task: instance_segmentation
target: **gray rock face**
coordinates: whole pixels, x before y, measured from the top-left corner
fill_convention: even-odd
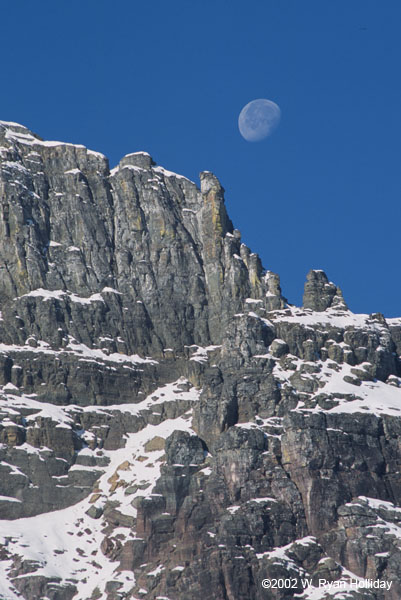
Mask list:
[[[341,290],[331,282],[330,283],[325,273],[320,270],[311,270],[307,276],[307,280],[305,284],[303,303],[304,308],[309,308],[315,311],[323,311],[330,307],[335,307],[343,309],[347,308],[343,298]]]
[[[277,274],[264,270],[257,255],[249,250],[227,216],[222,185],[211,172],[200,173],[200,188],[186,178],[157,166],[147,152],[128,154],[111,172],[106,158],[81,146],[44,141],[21,125],[0,122],[0,571],[0,599],[117,600],[127,599],[226,600],[313,598],[397,600],[400,596],[401,541],[401,320],[350,313],[339,289],[321,270],[308,273],[302,309],[286,304]],[[384,586],[356,589],[356,578],[382,582]],[[290,582],[292,587],[263,588],[264,579]]]
[[[200,464],[204,462],[206,452],[205,445],[198,436],[191,435],[187,432],[175,431],[167,438],[165,446],[167,464],[171,465],[178,464],[187,466],[191,464]]]

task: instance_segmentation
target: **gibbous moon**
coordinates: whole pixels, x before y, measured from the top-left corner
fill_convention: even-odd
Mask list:
[[[257,99],[250,102],[246,105],[242,109],[238,119],[238,124],[239,130],[244,139],[251,142],[259,141],[269,136],[279,124],[281,113],[279,106],[272,101],[265,99]]]

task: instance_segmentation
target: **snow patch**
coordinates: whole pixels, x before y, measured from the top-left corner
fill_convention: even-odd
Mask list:
[[[158,167],[153,167],[153,171],[157,173],[166,177],[171,177],[173,178],[186,180],[195,185],[194,182],[193,182],[186,177],[170,171],[160,166],[156,166]]]

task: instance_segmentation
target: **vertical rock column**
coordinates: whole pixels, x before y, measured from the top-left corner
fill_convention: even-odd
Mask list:
[[[210,172],[205,171],[200,174],[202,201],[201,218],[200,216],[205,277],[209,299],[209,331],[216,342],[222,332],[222,325],[225,320],[222,311],[224,276],[223,239],[226,233],[233,231],[233,226],[227,214],[224,202],[224,190],[217,178]]]
[[[303,306],[312,310],[321,312],[331,307],[335,307],[339,309],[346,310],[347,308],[341,290],[333,283],[329,281],[323,270],[311,270],[307,275],[307,280],[305,284],[303,300]]]

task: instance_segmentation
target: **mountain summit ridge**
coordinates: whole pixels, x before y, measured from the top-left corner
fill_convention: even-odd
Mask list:
[[[109,173],[107,158],[76,145],[38,141],[37,152],[32,153],[33,135],[24,132],[22,140],[3,125],[7,146],[3,147],[3,193],[12,199],[16,180],[22,185],[17,206],[12,201],[5,207],[3,259],[10,266],[2,293],[8,292],[4,300],[21,296],[35,289],[63,289],[82,296],[98,293],[105,287],[115,288],[130,296],[132,303],[146,303],[147,314],[137,305],[137,318],[145,321],[149,339],[130,341],[131,350],[146,353],[173,346],[196,343],[215,343],[222,333],[218,315],[240,308],[228,305],[236,295],[261,296],[260,279],[262,270],[259,258],[241,244],[238,231],[232,236],[233,229],[224,205],[224,191],[216,177],[208,172],[201,173],[201,189],[185,178],[153,165],[150,155],[142,152],[130,154],[122,158],[118,166]],[[176,310],[180,326],[178,331],[168,316],[171,309]],[[165,295],[167,287],[169,298],[166,308],[160,298],[159,281]],[[211,314],[199,319],[210,305]],[[178,274],[174,261],[179,263]],[[242,255],[241,260],[232,257]],[[202,322],[202,331],[197,330]]]
[[[258,256],[243,244],[226,211],[223,188],[214,173],[201,172],[199,188],[190,180],[156,165],[148,152],[128,153],[111,171],[106,157],[79,145],[44,141],[21,125],[0,121],[0,594],[1,600],[120,600],[124,599],[219,600],[313,598],[397,600],[400,596],[401,540],[401,319],[351,313],[340,290],[320,269],[308,272],[302,308],[290,305],[281,293],[279,276],[264,268]],[[352,584],[353,577],[391,581],[391,587],[358,591]],[[281,579],[295,582],[293,589],[266,590],[263,580]],[[310,588],[303,589],[304,578],[310,578]],[[329,581],[341,582],[341,589],[330,586]]]

